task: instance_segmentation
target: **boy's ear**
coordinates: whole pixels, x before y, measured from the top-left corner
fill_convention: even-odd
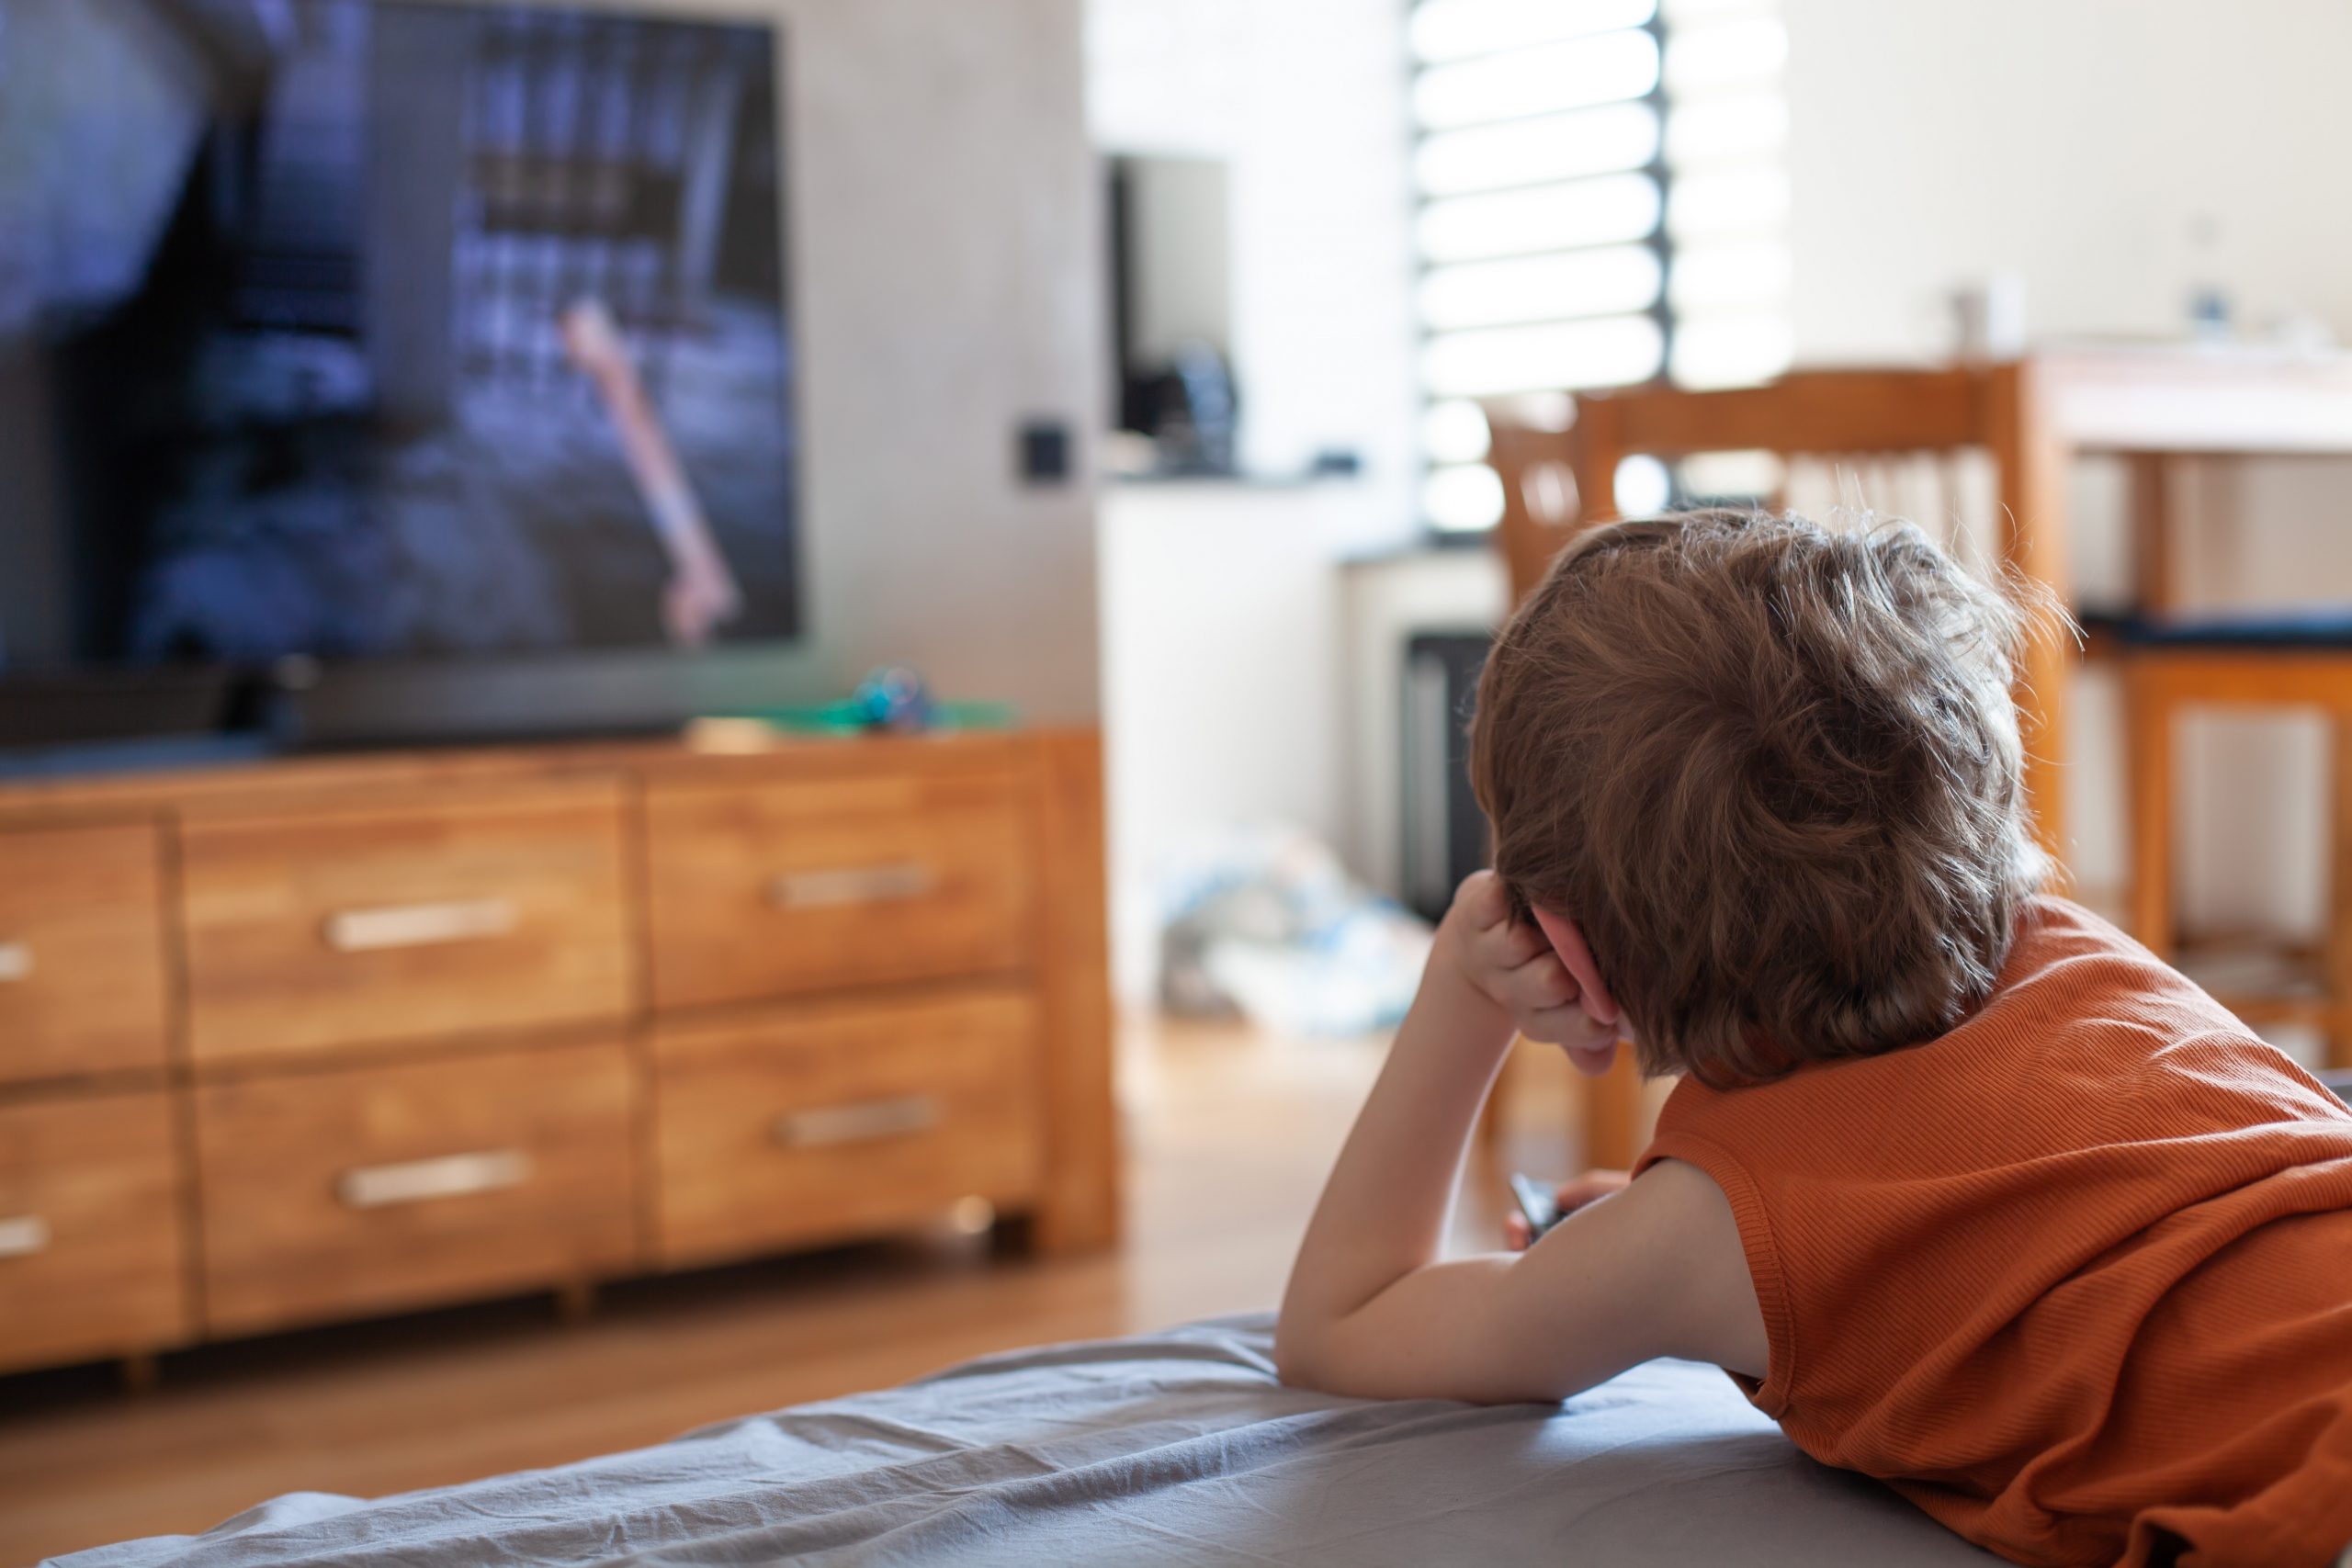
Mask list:
[[[1578,927],[1570,919],[1537,906],[1531,912],[1581,993],[1581,1007],[1597,1023],[1614,1024],[1620,1021],[1621,1011],[1601,976]]]

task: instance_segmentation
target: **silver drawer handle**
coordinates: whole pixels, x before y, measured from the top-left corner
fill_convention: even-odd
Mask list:
[[[938,1123],[938,1102],[930,1096],[916,1095],[788,1112],[778,1117],[772,1131],[775,1143],[788,1148],[806,1149],[886,1139],[924,1131]]]
[[[0,983],[22,982],[30,978],[34,968],[34,955],[30,945],[21,942],[0,942]]]
[[[780,908],[807,908],[913,900],[933,892],[938,884],[933,871],[918,862],[786,874],[774,877],[768,886],[770,903]]]
[[[485,1193],[519,1186],[532,1174],[531,1157],[519,1150],[495,1150],[463,1154],[396,1164],[355,1168],[341,1174],[336,1182],[337,1195],[351,1208],[368,1209]]]
[[[360,953],[482,940],[511,934],[517,925],[517,912],[509,899],[488,898],[365,908],[338,912],[326,919],[323,935],[328,945],[341,953]]]
[[[0,1219],[0,1259],[30,1257],[46,1250],[51,1240],[51,1227],[45,1219],[37,1214]]]

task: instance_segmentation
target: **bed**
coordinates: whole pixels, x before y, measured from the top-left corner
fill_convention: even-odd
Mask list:
[[[1712,1367],[1654,1361],[1561,1405],[1480,1407],[1439,1401],[1385,1403],[1336,1399],[1281,1387],[1272,1373],[1270,1317],[1223,1319],[1133,1338],[1049,1347],[983,1359],[899,1388],[727,1422],[638,1452],[370,1501],[308,1493],[279,1496],[199,1535],[132,1541],[58,1560],[71,1568],[392,1563],[416,1568],[531,1564],[954,1562],[958,1564],[1625,1564],[1868,1562],[1891,1568],[1997,1563],[1880,1487],[1807,1461]]]

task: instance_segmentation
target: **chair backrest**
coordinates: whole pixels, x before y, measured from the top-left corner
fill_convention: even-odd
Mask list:
[[[1495,536],[1508,572],[1511,602],[1515,604],[1532,590],[1554,555],[1566,543],[1581,512],[1569,434],[1520,423],[1505,412],[1488,411],[1491,436],[1488,460],[1501,479],[1504,505]]]
[[[1535,428],[1499,406],[1487,410],[1492,440],[1489,460],[1502,480],[1504,508],[1498,534],[1516,601],[1532,588],[1554,555],[1577,529],[1615,517],[1614,481],[1620,461],[1634,454],[1671,459],[1714,452],[1765,451],[1784,458],[1890,459],[1922,453],[1947,455],[1991,446],[1995,388],[2004,369],[1848,369],[1793,372],[1762,387],[1703,390],[1656,385],[1576,396],[1573,421],[1565,430]]]

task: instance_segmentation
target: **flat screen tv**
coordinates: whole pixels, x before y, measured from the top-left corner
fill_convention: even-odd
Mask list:
[[[794,639],[799,631],[792,333],[786,308],[778,40],[773,26],[559,6],[418,0],[0,0],[0,745],[28,739],[25,726],[105,730],[111,694],[305,685],[393,668],[460,707],[471,675],[529,671],[611,676]],[[8,701],[64,688],[74,704]]]

